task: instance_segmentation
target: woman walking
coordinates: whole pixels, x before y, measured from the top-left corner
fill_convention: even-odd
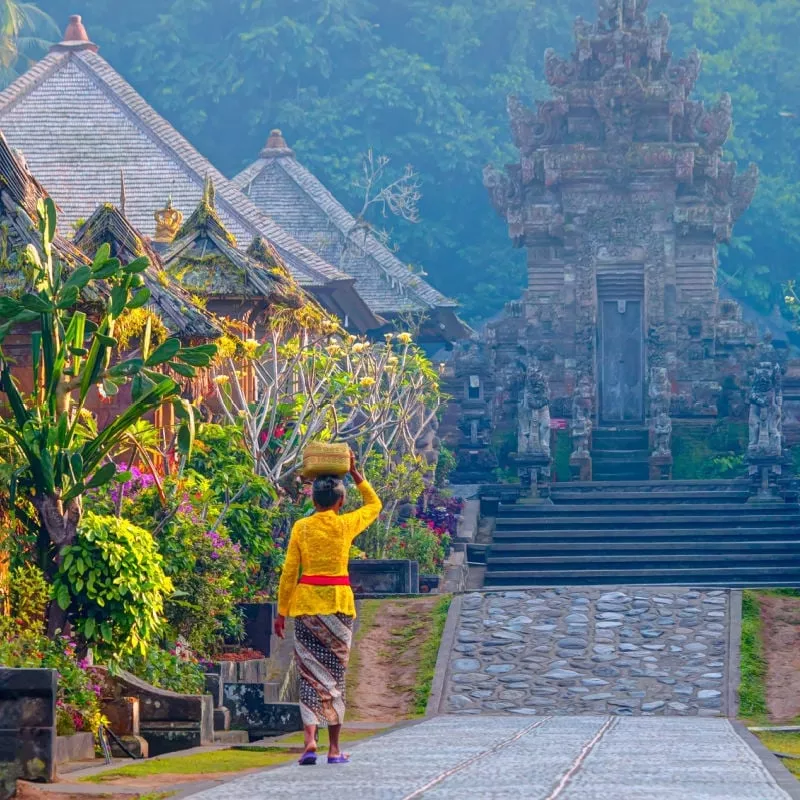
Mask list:
[[[318,726],[328,726],[330,745],[327,759],[329,764],[347,764],[350,758],[340,750],[339,737],[345,713],[345,673],[348,664],[356,609],[348,573],[349,553],[353,540],[377,519],[382,507],[380,499],[358,470],[351,451],[350,473],[364,501],[363,506],[352,513],[340,514],[346,495],[343,479],[333,476],[318,477],[314,482],[312,496],[316,513],[296,522],[292,530],[279,587],[278,614],[275,623],[275,633],[282,639],[285,634],[285,616],[295,617],[295,657],[300,676],[300,706],[304,729],[305,749],[299,765],[316,765],[316,737]]]

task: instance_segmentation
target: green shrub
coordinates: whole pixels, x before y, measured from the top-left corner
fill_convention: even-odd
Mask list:
[[[429,524],[414,518],[392,529],[386,547],[385,557],[389,559],[405,559],[417,561],[419,565],[419,573],[424,575],[441,574],[443,570],[443,565],[450,548],[450,536],[445,532],[439,531]]]
[[[150,647],[144,657],[140,654],[131,655],[121,661],[120,666],[153,686],[183,694],[200,694],[204,692],[205,681],[203,669],[195,660],[180,657],[176,650],[169,651],[158,647]]]
[[[172,583],[165,573],[163,560],[150,533],[124,519],[89,512],[83,518],[75,544],[65,549],[63,561],[54,582],[54,595],[61,608],[71,607],[74,627],[101,656],[111,658],[134,651],[145,654],[148,646],[162,628],[164,601],[173,591]]]

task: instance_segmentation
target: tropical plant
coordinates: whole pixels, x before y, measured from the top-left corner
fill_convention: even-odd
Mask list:
[[[28,246],[16,255],[30,288],[20,297],[0,296],[0,389],[6,396],[11,413],[0,429],[14,444],[14,471],[10,478],[11,505],[30,530],[38,534],[38,561],[47,576],[53,579],[67,548],[75,544],[83,513],[83,496],[88,490],[99,488],[120,477],[111,457],[124,444],[129,445],[128,434],[138,422],[165,402],[171,402],[181,423],[177,443],[185,458],[189,453],[195,436],[192,404],[180,397],[180,384],[159,370],[167,368],[181,376],[194,377],[196,367],[208,366],[217,349],[213,344],[185,349],[177,339],[169,339],[151,351],[149,329],[145,331],[139,355],[120,360],[114,332],[115,323],[125,311],[142,307],[151,299],[141,274],[150,266],[147,258],[139,258],[124,266],[110,255],[109,245],[101,246],[92,264],[68,269],[57,257],[54,245],[56,234],[56,209],[49,197],[38,205],[41,247]],[[130,382],[133,402],[101,431],[85,407],[93,390],[110,397]],[[22,329],[29,333],[34,389],[27,394],[22,388],[23,368],[15,363],[3,345],[9,333]],[[64,627],[68,595],[62,592],[58,602],[50,605],[49,633]],[[26,500],[35,508],[35,518],[27,513]]]
[[[34,3],[20,2],[13,0],[0,0],[0,86],[5,87],[33,63],[33,59],[39,57],[46,52],[49,44],[59,38],[59,30],[53,20]]]
[[[165,573],[163,559],[150,532],[118,517],[99,515],[89,512],[82,518],[77,539],[63,551],[63,559],[53,585],[54,596],[61,608],[71,608],[71,620],[86,643],[93,646],[100,655],[110,659],[129,652],[146,653],[149,645],[162,629],[165,598],[173,594],[173,583]]]
[[[286,339],[283,328],[272,327],[265,342],[252,349],[252,363],[258,384],[256,402],[249,402],[233,363],[217,379],[217,393],[230,424],[242,424],[244,437],[258,472],[276,487],[299,469],[302,453],[309,441],[330,440],[349,443],[363,462],[376,452],[385,458],[415,456],[420,435],[435,421],[442,401],[437,373],[409,333],[388,334],[384,343],[371,343],[340,333],[299,334]]]
[[[83,731],[96,731],[103,720],[99,702],[100,689],[89,672],[87,660],[77,658],[75,643],[67,636],[57,636],[50,639],[45,635],[45,616],[51,589],[42,572],[35,565],[27,565],[13,570],[6,590],[9,594],[10,613],[0,616],[0,664],[12,668],[46,668],[58,671],[57,710],[57,731],[61,734]]]
[[[392,529],[386,545],[386,557],[393,559],[406,559],[417,561],[420,574],[428,575],[442,574],[444,561],[449,552],[451,539],[447,532],[421,520],[413,518]]]

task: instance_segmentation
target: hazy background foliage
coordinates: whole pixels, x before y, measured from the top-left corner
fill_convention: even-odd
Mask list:
[[[486,162],[506,163],[514,158],[505,115],[505,95],[515,91],[531,101],[548,93],[542,82],[543,51],[550,45],[564,54],[572,49],[572,21],[577,14],[594,20],[594,0],[197,0],[40,0],[38,6],[63,25],[70,13],[80,13],[103,55],[159,110],[230,176],[255,159],[272,126],[281,127],[300,158],[352,209],[361,205],[352,184],[367,148],[390,157],[397,173],[411,162],[423,179],[422,224],[395,223],[392,233],[403,260],[424,266],[435,286],[463,301],[465,314],[474,321],[493,313],[519,294],[524,278],[524,258],[510,247],[504,225],[491,211],[480,177]],[[678,55],[697,45],[705,59],[698,93],[708,99],[728,90],[734,99],[735,129],[728,153],[743,164],[756,160],[763,174],[757,200],[737,228],[733,246],[723,254],[722,280],[764,312],[776,311],[782,299],[781,282],[795,276],[800,246],[800,167],[797,156],[800,145],[800,4],[795,0],[651,0],[650,15],[666,11],[673,24],[673,49]]]

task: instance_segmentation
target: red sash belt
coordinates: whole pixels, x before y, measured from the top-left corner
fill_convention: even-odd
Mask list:
[[[308,575],[303,574],[300,579],[301,584],[320,586],[350,586],[350,579],[348,575],[340,576]]]

